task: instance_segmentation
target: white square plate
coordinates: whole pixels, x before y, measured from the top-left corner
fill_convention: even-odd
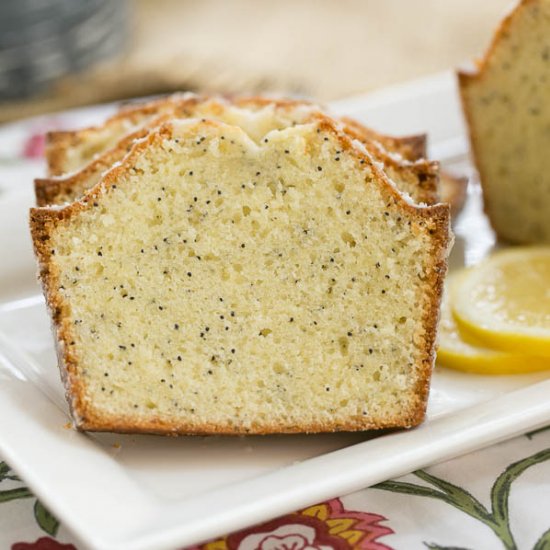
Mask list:
[[[337,496],[536,428],[550,421],[550,384],[544,373],[512,377],[485,377],[440,370],[435,371],[427,421],[418,429],[377,435],[371,433],[301,436],[160,438],[152,436],[84,435],[66,427],[68,418],[43,300],[34,279],[35,269],[27,228],[27,210],[33,201],[30,178],[43,168],[37,163],[17,163],[0,169],[0,185],[8,186],[0,196],[0,249],[4,260],[0,265],[0,453],[60,520],[90,547],[105,550],[155,550],[187,545],[259,522],[328,498]],[[471,173],[466,158],[466,142],[452,74],[445,74],[333,105],[337,112],[357,117],[382,130],[395,133],[430,132],[433,158],[440,158],[464,173]],[[472,185],[467,204],[455,228],[457,237],[451,264],[455,266],[475,263],[491,249],[495,241],[481,212],[479,189]],[[28,123],[0,128],[0,158],[26,127]],[[88,111],[63,115],[78,125],[89,115]],[[104,114],[113,107],[97,108],[92,114]]]

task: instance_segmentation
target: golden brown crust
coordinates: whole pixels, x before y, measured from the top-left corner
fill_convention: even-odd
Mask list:
[[[439,163],[420,159],[413,163],[405,162],[420,152],[425,153],[426,137],[422,135],[397,138],[380,134],[352,119],[345,117],[335,120],[342,124],[343,130],[351,139],[355,139],[361,142],[370,154],[390,168],[400,173],[402,178],[413,180],[418,187],[414,198],[418,202],[429,204],[436,204],[439,200],[438,188],[439,182]],[[234,103],[239,106],[250,107],[257,107],[273,105],[276,109],[289,110],[306,106],[318,107],[314,104],[300,100],[280,99],[271,99],[254,96],[235,99]],[[320,114],[321,118],[330,116],[320,109],[313,116]],[[398,160],[387,151],[403,156],[403,161]]]
[[[471,82],[483,78],[486,70],[489,64],[495,55],[501,41],[506,39],[511,26],[517,17],[518,17],[525,7],[538,1],[539,0],[520,0],[514,7],[500,22],[485,53],[481,59],[475,60],[475,69],[459,69],[457,72],[461,89],[463,85],[467,86]]]
[[[87,140],[89,136],[97,134],[111,127],[121,123],[130,125],[139,123],[142,118],[148,116],[153,117],[157,115],[162,108],[168,104],[188,105],[201,100],[201,96],[185,93],[178,93],[146,102],[142,102],[125,106],[118,112],[110,117],[102,124],[98,126],[93,126],[73,131],[54,131],[46,134],[46,147],[45,154],[49,176],[58,176],[66,173],[65,166],[69,150],[81,145]]]
[[[414,198],[418,202],[429,204],[436,204],[439,200],[439,163],[434,161],[429,161],[421,159],[413,163],[399,161],[393,156],[377,146],[376,141],[371,138],[373,131],[350,119],[342,119],[345,133],[350,137],[359,141],[364,145],[368,152],[381,160],[388,169],[394,170],[400,173],[402,178],[412,180],[417,186],[417,193]]]
[[[107,150],[89,163],[85,167],[71,175],[63,177],[41,178],[34,179],[34,186],[37,205],[41,207],[56,204],[63,202],[71,202],[76,190],[83,186],[90,176],[95,175],[99,172],[103,172],[111,168],[115,162],[120,161],[130,150],[134,141],[145,137],[151,128],[148,126],[123,137],[114,148]],[[151,126],[154,127],[169,119],[170,115],[162,115],[155,118]],[[86,189],[82,188],[82,196]]]
[[[172,96],[167,100],[159,100],[142,107],[127,108],[126,112],[134,118],[157,112],[162,107],[171,106],[171,113],[155,117],[141,129],[123,137],[115,147],[101,154],[82,169],[64,178],[40,178],[35,180],[35,193],[38,207],[70,201],[74,198],[75,190],[83,192],[84,183],[90,175],[108,169],[112,163],[118,161],[124,156],[134,140],[144,137],[149,130],[171,117],[193,116],[192,107],[215,99],[211,97],[183,96]],[[381,135],[351,119],[342,119],[344,131],[353,139],[360,141],[375,158],[383,162],[391,174],[397,174],[399,178],[410,183],[415,190],[414,198],[418,203],[435,204],[439,199],[439,163],[425,160],[411,162],[398,160],[379,145],[378,140],[387,138],[398,153],[402,150],[408,150],[409,146],[402,147],[396,144],[400,139]],[[245,108],[258,108],[269,106],[290,112],[294,109],[306,106],[316,108],[314,104],[300,100],[278,99],[271,99],[253,96],[244,98],[236,98],[230,103]],[[66,154],[69,148],[84,140],[88,133],[117,123],[121,120],[126,120],[122,113],[110,118],[102,127],[89,128],[76,132],[56,133],[59,144],[65,139],[65,145],[59,145],[56,153],[53,149],[50,153],[50,160]],[[422,141],[425,145],[424,136],[415,136],[404,140]],[[372,136],[377,137],[374,142]],[[313,110],[311,116],[315,117]],[[221,103],[218,108],[223,108]]]
[[[45,154],[48,167],[48,175],[53,176],[61,175],[65,172],[64,167],[69,149],[80,146],[90,135],[98,133],[120,123],[136,124],[146,116],[155,117],[168,105],[173,104],[175,108],[181,108],[205,100],[205,96],[189,93],[176,93],[149,101],[140,101],[127,104],[122,106],[119,111],[110,117],[100,125],[88,127],[73,131],[54,131],[46,134],[46,149]]]
[[[427,134],[410,135],[398,137],[392,137],[381,134],[376,134],[378,140],[382,142],[385,148],[389,149],[389,145],[383,140],[388,137],[396,144],[396,148],[401,148],[401,153],[404,158],[411,161],[414,161],[427,158]]]
[[[373,129],[366,126],[353,119],[346,117],[341,117],[339,120],[346,126],[354,130],[360,134],[365,141],[375,141],[379,143],[388,151],[395,152],[402,156],[404,160],[414,161],[426,158],[426,153],[427,139],[425,134],[400,137],[390,136],[377,132]],[[248,97],[232,98],[235,104],[242,106],[266,106],[271,104],[275,104],[280,108],[288,107],[291,108],[306,105],[314,107],[319,107],[322,112],[327,111],[324,107],[309,101],[288,99],[275,99],[258,96],[250,96]]]
[[[420,367],[420,374],[415,392],[418,397],[417,423],[422,422],[425,414],[429,394],[431,373],[435,362],[437,330],[439,324],[440,306],[443,294],[444,279],[447,272],[447,256],[452,243],[450,212],[448,205],[439,204],[432,207],[431,216],[424,212],[429,224],[428,232],[433,232],[436,237],[432,246],[432,254],[433,262],[426,281],[429,290],[423,306],[424,312],[423,318],[424,326],[424,349],[429,350],[422,359]]]
[[[111,150],[106,152],[87,165],[81,170],[67,177],[41,178],[34,179],[34,185],[36,201],[38,206],[45,206],[59,203],[62,197],[68,197],[74,194],[75,187],[79,187],[82,182],[87,180],[90,175],[107,170],[123,156],[124,148],[131,144],[123,140],[115,150]],[[132,140],[145,136],[145,131],[140,131],[132,134]]]
[[[209,97],[190,94],[174,94],[148,102],[132,104],[125,106],[117,113],[106,120],[102,125],[89,127],[74,131],[57,131],[47,133],[45,155],[47,163],[49,176],[59,176],[66,172],[65,168],[69,151],[83,145],[90,137],[119,124],[137,124],[143,118],[148,116],[153,117],[169,104],[176,105],[185,102],[203,101]],[[389,151],[397,152],[407,160],[417,160],[426,156],[426,139],[423,135],[398,138],[381,134],[348,118],[346,124],[352,125],[363,135],[365,140],[375,140]],[[235,103],[242,105],[250,104],[261,105],[276,104],[280,107],[302,105],[314,106],[314,104],[303,100],[273,99],[252,96],[247,98],[229,99]]]
[[[467,91],[471,83],[476,81],[479,75],[473,72],[459,71],[457,74],[462,108],[466,122],[466,126],[470,144],[470,153],[475,166],[478,171],[481,186],[483,187],[483,182],[485,178],[480,165],[479,158],[477,140],[473,130],[473,125],[472,114],[468,104]],[[484,193],[483,204],[484,213],[489,217],[489,211],[487,199],[487,193]]]
[[[378,430],[398,427],[403,428],[411,428],[421,423],[424,413],[420,419],[417,410],[404,423],[401,417],[399,426],[391,418],[375,423],[365,422],[364,417],[351,418],[348,422],[334,423],[313,422],[309,424],[291,425],[280,426],[275,424],[265,425],[253,425],[249,428],[229,425],[225,426],[213,423],[197,426],[181,423],[177,425],[161,419],[147,419],[140,421],[138,425],[133,417],[126,418],[118,417],[109,419],[108,423],[98,424],[97,419],[87,420],[76,426],[80,431],[109,432],[132,434],[146,434],[172,436],[189,435],[226,435],[230,436],[241,435],[295,434],[302,433],[310,434],[321,433]]]
[[[59,278],[54,265],[49,241],[56,228],[81,212],[93,208],[93,203],[107,193],[113,185],[117,185],[124,174],[133,168],[141,155],[150,147],[172,137],[174,125],[167,123],[149,133],[143,140],[135,142],[130,152],[120,163],[105,174],[100,183],[87,192],[83,199],[59,209],[33,208],[30,215],[31,234],[40,269],[40,275],[59,345],[58,354],[61,371],[74,420],[78,429],[90,431],[113,431],[131,433],[151,433],[171,435],[184,434],[253,434],[368,430],[392,427],[412,427],[423,421],[426,408],[432,367],[435,359],[435,343],[439,306],[446,267],[446,258],[450,235],[449,207],[442,204],[420,207],[405,200],[368,155],[362,153],[330,118],[319,116],[317,122],[319,131],[330,133],[339,141],[339,146],[357,159],[358,165],[367,164],[374,175],[373,183],[379,185],[389,204],[394,204],[415,219],[415,230],[433,236],[432,253],[433,265],[428,268],[423,320],[424,325],[418,345],[421,354],[414,367],[418,376],[415,401],[401,416],[374,421],[367,417],[353,418],[346,422],[297,425],[258,424],[247,430],[239,426],[199,425],[172,422],[159,419],[142,419],[138,417],[121,418],[98,412],[86,398],[84,386],[77,374],[78,359],[73,347],[69,309],[59,289]],[[216,126],[224,126],[218,122],[207,120],[196,124]]]
[[[66,173],[65,166],[67,162],[67,156],[70,150],[79,146],[86,141],[87,137],[94,134],[99,127],[92,127],[73,131],[54,131],[46,133],[46,141],[45,156],[47,164],[48,175],[53,177],[60,176]]]
[[[49,245],[51,232],[61,221],[67,217],[67,213],[62,210],[38,209],[31,209],[30,216],[30,227],[34,250],[39,266],[39,274],[48,309],[51,317],[61,376],[65,389],[66,396],[73,418],[77,418],[80,411],[83,407],[82,398],[84,391],[77,372],[77,357],[74,348],[74,338],[72,334],[72,326],[70,322],[68,305],[64,301],[60,293],[58,273],[52,261],[52,251]]]
[[[55,176],[63,174],[63,167],[68,149],[77,145],[82,140],[82,134],[79,134],[79,131],[54,131],[46,133],[45,155],[47,166],[47,172],[49,176]]]
[[[425,134],[400,137],[389,136],[378,132],[348,117],[339,117],[338,121],[343,124],[345,128],[356,135],[359,140],[366,142],[377,142],[382,148],[382,153],[386,152],[397,153],[405,160],[414,162],[426,158],[426,150],[427,140]],[[309,101],[288,99],[275,99],[258,96],[233,98],[233,103],[239,106],[246,107],[259,107],[273,105],[280,109],[292,109],[297,107],[308,106],[313,107],[326,114],[328,109]]]
[[[468,183],[468,178],[453,175],[446,171],[440,171],[440,196],[441,202],[450,204],[451,217],[454,219],[461,211],[466,199]]]
[[[398,137],[382,134],[368,127],[361,124],[357,121],[348,117],[342,117],[341,120],[345,125],[355,130],[361,134],[365,140],[371,140],[380,143],[386,150],[398,153],[406,160],[411,161],[415,161],[427,158],[427,136],[424,134]]]

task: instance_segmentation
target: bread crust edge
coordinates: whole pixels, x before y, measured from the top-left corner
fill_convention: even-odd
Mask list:
[[[424,135],[397,138],[383,135],[351,119],[344,117],[338,120],[351,138],[360,141],[372,153],[378,154],[385,165],[418,179],[418,194],[414,200],[428,204],[438,203],[439,163],[424,159],[426,140]],[[120,147],[128,149],[134,140],[143,138],[146,134],[159,119],[167,120],[171,115],[160,115],[144,127],[122,138],[115,147],[102,153],[84,167],[73,174],[61,177],[37,178],[34,183],[35,195],[38,207],[58,203],[60,196],[71,194],[72,189],[97,168],[107,169],[109,164],[114,158],[120,159]],[[170,96],[169,100],[159,100],[147,104],[141,108],[137,107],[117,114],[106,121],[103,126],[92,127],[72,132],[55,132],[47,134],[48,143],[46,156],[49,164],[54,162],[54,169],[50,164],[50,177],[53,171],[57,173],[65,158],[69,148],[78,145],[90,131],[106,128],[110,124],[115,123],[124,118],[124,113],[131,112],[133,117],[139,114],[153,113],[168,101],[174,104],[174,118],[177,118],[178,111],[183,111],[190,106],[215,99],[214,97],[184,96]],[[290,109],[305,106],[316,106],[309,102],[299,100],[271,99],[252,96],[238,99],[229,103],[238,106],[252,105],[258,107],[273,105],[278,109]],[[416,153],[422,153],[421,157],[411,160],[406,157],[400,162],[384,149],[371,142],[375,141],[398,148],[397,143],[402,143]]]

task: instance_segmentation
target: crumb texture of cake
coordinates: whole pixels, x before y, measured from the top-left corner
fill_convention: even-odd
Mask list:
[[[187,94],[174,94],[169,97],[139,105],[139,107],[124,107],[103,124],[73,131],[55,131],[47,133],[45,154],[49,176],[59,176],[77,171],[103,152],[115,146],[123,137],[140,129],[152,119],[166,112],[172,112],[174,103],[190,102],[196,95]]]
[[[188,434],[314,432],[414,426],[423,420],[434,358],[435,334],[449,239],[449,211],[445,205],[419,207],[402,197],[374,164],[327,118],[272,131],[262,136],[217,121],[192,119],[165,124],[134,145],[130,153],[81,200],[61,208],[38,208],[31,210],[31,228],[42,280],[58,339],[60,364],[76,426],[84,430]]]
[[[516,243],[550,242],[550,0],[522,0],[501,24],[487,53],[474,72],[459,71],[460,90],[470,133],[472,147],[483,190],[485,209],[496,232],[500,238]]]
[[[256,139],[274,129],[281,129],[310,121],[323,114],[318,106],[298,101],[282,100],[270,100],[255,97],[238,99],[232,102],[220,98],[202,97],[189,95],[175,95],[141,108],[123,111],[102,125],[73,132],[56,132],[50,135],[48,154],[50,164],[56,166],[55,172],[67,172],[84,164],[83,168],[65,177],[42,178],[35,180],[35,191],[38,206],[76,201],[100,179],[103,172],[115,162],[120,161],[128,151],[134,140],[143,138],[153,128],[171,118],[208,118],[239,126]],[[425,144],[425,138],[421,136],[400,139],[383,136],[348,118],[340,122],[344,132],[377,161],[382,163],[387,175],[401,191],[406,193],[417,202],[432,204],[438,202],[439,163],[419,159],[408,161],[401,153],[411,155]],[[392,148],[386,151],[384,144]]]

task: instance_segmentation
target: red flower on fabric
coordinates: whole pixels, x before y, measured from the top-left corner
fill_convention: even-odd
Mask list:
[[[19,156],[26,159],[40,159],[44,157],[46,145],[46,134],[51,131],[65,128],[65,121],[60,119],[56,116],[52,116],[33,123],[31,127],[28,128],[28,133],[23,141],[21,145]]]
[[[44,154],[45,148],[45,133],[36,133],[31,135],[27,138],[23,144],[22,156],[29,159],[42,158]]]
[[[377,541],[380,537],[394,533],[392,529],[379,523],[387,519],[382,516],[365,512],[346,511],[339,499],[334,499],[282,517],[188,549],[189,550],[391,550],[391,548]]]
[[[77,550],[75,546],[71,544],[63,544],[50,537],[42,537],[32,543],[22,542],[15,543],[11,546],[11,550]]]

